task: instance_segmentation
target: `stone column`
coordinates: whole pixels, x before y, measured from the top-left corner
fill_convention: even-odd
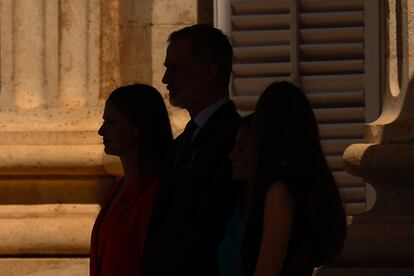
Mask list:
[[[352,224],[348,226],[348,236],[342,255],[336,267],[320,269],[317,275],[382,275],[397,276],[414,275],[414,181],[414,79],[411,79],[414,71],[414,3],[410,1],[387,0],[386,41],[386,72],[385,76],[386,86],[383,104],[383,111],[379,119],[365,126],[366,143],[351,145],[344,153],[344,164],[347,171],[354,175],[361,177],[373,186],[376,197],[373,207],[364,214],[354,217]]]
[[[14,55],[13,54],[14,62],[14,101],[17,107],[24,110],[28,110],[36,108],[40,106],[44,103],[44,98],[45,68],[43,60],[45,45],[45,40],[42,39],[46,32],[46,27],[42,19],[44,15],[44,3],[38,5],[36,0],[31,0],[27,1],[17,0],[12,3],[13,17],[12,16],[14,37],[13,41]]]
[[[105,170],[101,140],[96,132],[100,125],[104,99],[101,95],[101,3],[106,1],[94,0],[0,0],[0,78],[1,82],[0,101],[0,275],[22,275],[35,271],[44,275],[63,275],[72,271],[70,275],[87,274],[90,233],[104,190],[115,178]],[[18,258],[36,255],[51,258]],[[76,256],[76,260],[70,259],[71,255]],[[17,256],[13,260],[7,256]]]
[[[166,90],[161,81],[168,34],[174,30],[195,23],[197,18],[197,0],[187,0],[0,0],[0,236],[0,275],[88,275],[88,260],[90,232],[106,189],[122,172],[118,159],[103,154],[102,139],[96,134],[100,125],[105,99],[113,89],[121,85],[139,82],[152,84],[159,89],[166,98]],[[175,134],[180,131],[186,120],[186,113],[170,107]]]

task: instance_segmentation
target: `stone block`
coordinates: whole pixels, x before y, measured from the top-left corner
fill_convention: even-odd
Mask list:
[[[103,165],[106,172],[111,175],[118,176],[118,177],[123,175],[123,170],[121,162],[119,158],[119,157],[111,155],[104,154],[103,159]]]
[[[51,204],[47,205],[4,205],[0,206],[0,236],[2,240],[0,244],[0,255],[26,255],[30,254],[51,255],[89,255],[90,238],[92,227],[99,209],[99,205],[95,204]]]
[[[4,110],[0,110],[0,128],[2,132],[13,131],[39,132],[42,131],[68,131],[68,139],[70,135],[69,131],[92,131],[97,132],[101,125],[104,106],[104,101],[99,101],[87,108],[75,109],[52,108],[29,111],[19,110],[20,111]]]
[[[3,204],[20,204],[24,205],[41,204],[96,204],[102,202],[106,191],[109,186],[114,183],[114,177],[108,176],[33,176],[29,177],[25,176],[4,176],[0,178],[0,206]]]
[[[40,131],[6,131],[0,132],[0,145],[10,145],[8,146],[17,145],[98,145],[102,144],[102,137],[98,136],[97,131],[61,131],[58,130],[54,131],[50,131],[46,132]]]
[[[371,267],[357,268],[332,268],[322,267],[315,270],[312,276],[410,276],[414,275],[414,268],[391,268],[375,267],[369,268]]]
[[[120,1],[118,0],[119,4],[120,12],[121,16],[120,20],[124,22],[131,22],[139,24],[149,24],[151,23],[153,0],[124,0]]]
[[[26,258],[22,259],[12,258],[4,258],[0,260],[0,275],[7,276],[57,276],[55,275],[64,276],[85,276],[89,275],[89,258],[46,258],[42,259]]]
[[[67,176],[72,175],[108,175],[102,166],[103,150],[103,145],[12,145],[0,145],[0,175],[63,175]]]
[[[388,222],[390,223],[356,223],[348,225],[347,238],[341,255],[337,263],[342,266],[354,266],[377,265],[392,267],[408,267],[414,264],[414,257],[412,253],[414,250],[414,224],[407,222],[410,220],[406,218],[407,223],[400,222],[396,223]],[[358,219],[358,216],[353,219]]]
[[[172,25],[179,25],[194,24],[197,20],[197,0],[182,0],[178,1],[174,0],[153,0],[153,7],[152,20],[153,24]]]
[[[120,56],[122,65],[120,69],[121,71],[121,85],[125,85],[135,83],[140,83],[151,84],[152,80],[152,74],[151,45],[152,47],[151,38],[151,28],[150,24],[139,24],[128,22],[124,22],[121,26],[122,37],[121,40],[121,49]]]

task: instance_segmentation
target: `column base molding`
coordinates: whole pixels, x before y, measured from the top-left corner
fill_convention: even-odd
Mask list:
[[[313,276],[410,276],[414,275],[414,268],[389,268],[373,267],[353,268],[327,267],[320,267],[314,271]]]

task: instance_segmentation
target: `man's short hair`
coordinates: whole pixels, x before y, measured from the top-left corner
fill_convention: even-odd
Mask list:
[[[198,24],[183,28],[170,34],[168,41],[170,44],[182,39],[187,39],[191,41],[192,45],[192,55],[204,61],[216,63],[218,67],[219,79],[220,84],[228,85],[230,81],[230,77],[232,70],[233,52],[232,47],[227,36],[220,30],[211,26],[203,24]]]

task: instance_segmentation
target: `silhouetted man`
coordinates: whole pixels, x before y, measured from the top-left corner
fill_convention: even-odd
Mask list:
[[[172,33],[169,38],[169,44],[165,61],[166,70],[162,81],[166,84],[169,92],[169,99],[172,105],[184,108],[189,112],[191,119],[184,131],[174,142],[174,152],[162,180],[157,203],[155,207],[148,235],[144,257],[145,274],[151,276],[172,276],[176,275],[209,276],[218,275],[217,262],[217,249],[235,202],[236,192],[231,180],[231,165],[227,157],[233,146],[240,120],[233,103],[228,99],[229,92],[228,88],[232,66],[232,49],[227,37],[219,30],[206,25],[194,25]]]

